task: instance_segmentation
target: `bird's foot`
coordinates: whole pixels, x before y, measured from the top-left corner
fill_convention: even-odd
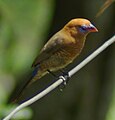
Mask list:
[[[63,82],[59,87],[60,91],[64,91],[63,90],[67,84],[69,80],[69,78],[70,78],[68,73],[66,71],[66,75],[64,72],[63,75],[64,76],[59,76],[59,78],[63,80]]]
[[[63,78],[64,76],[66,80],[66,84],[67,84],[70,78],[70,77],[67,71],[63,70],[60,70],[60,73],[61,71]]]
[[[58,77],[58,76],[51,71],[49,70],[47,70],[48,72],[56,78],[58,79],[62,79],[63,81],[63,82],[59,87],[60,91],[64,91],[63,90],[67,84],[69,80],[70,77],[69,76],[68,72],[63,71],[65,70],[60,70],[62,74],[62,75]]]

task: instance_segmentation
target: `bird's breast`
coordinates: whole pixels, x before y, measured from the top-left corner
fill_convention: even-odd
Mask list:
[[[62,57],[63,56],[68,60],[72,62],[80,53],[84,45],[85,40],[81,41],[77,41],[67,45],[63,48],[61,50],[59,53]]]

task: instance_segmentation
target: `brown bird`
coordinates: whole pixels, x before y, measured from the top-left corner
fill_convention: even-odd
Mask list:
[[[85,41],[88,34],[88,33],[92,32],[96,32],[98,31],[96,27],[94,25],[93,26],[89,20],[80,18],[75,18],[77,19],[73,19],[66,24],[61,30],[51,37],[40,52],[38,56],[36,58],[32,66],[34,69],[32,77],[23,88],[20,92],[18,96],[19,97],[22,92],[27,86],[36,81],[45,75],[50,71],[56,71],[66,67],[68,64],[72,63],[73,60],[81,53],[82,49],[84,46]]]

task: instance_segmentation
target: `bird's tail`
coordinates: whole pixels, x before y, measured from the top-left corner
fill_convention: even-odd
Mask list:
[[[46,74],[46,72],[41,70],[37,68],[35,68],[35,70],[33,72],[32,76],[30,78],[19,91],[15,98],[12,100],[12,103],[15,103],[20,99],[24,92],[31,84],[39,79]]]
[[[13,103],[17,103],[18,101],[22,96],[24,92],[28,87],[31,83],[31,79],[32,81],[31,77],[24,85],[25,86],[21,86],[23,87],[19,89],[17,94],[16,95],[11,101]],[[39,79],[39,78],[38,77],[38,79]]]

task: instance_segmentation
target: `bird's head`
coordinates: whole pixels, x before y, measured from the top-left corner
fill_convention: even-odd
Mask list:
[[[81,18],[76,18],[78,19],[73,19],[64,26],[67,28],[69,28],[69,30],[74,32],[77,33],[83,34],[86,35],[91,32],[98,32],[97,28],[92,24],[89,20]]]

